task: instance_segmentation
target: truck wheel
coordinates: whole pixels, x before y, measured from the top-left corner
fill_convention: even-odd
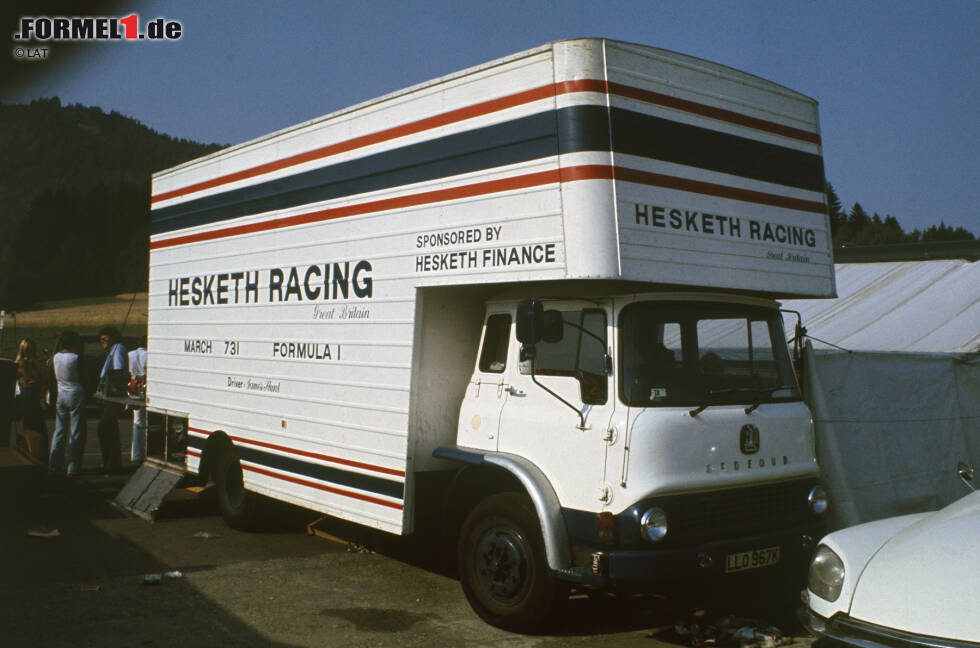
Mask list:
[[[234,529],[243,530],[249,530],[256,527],[257,519],[257,496],[244,488],[242,469],[239,461],[233,449],[230,447],[223,450],[219,456],[215,471],[215,478],[219,507],[226,524]]]
[[[539,523],[529,498],[522,494],[502,493],[490,497],[476,506],[463,523],[457,553],[459,575],[464,592],[472,608],[489,624],[508,630],[527,631],[543,625],[568,590],[549,576]]]

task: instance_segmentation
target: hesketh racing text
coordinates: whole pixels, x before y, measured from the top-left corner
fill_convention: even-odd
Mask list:
[[[264,294],[266,303],[317,301],[348,299],[369,299],[373,297],[372,263],[366,259],[356,261],[329,262],[302,267],[296,266],[263,270],[248,270],[174,278],[169,280],[168,297],[168,306],[177,307],[260,303]]]

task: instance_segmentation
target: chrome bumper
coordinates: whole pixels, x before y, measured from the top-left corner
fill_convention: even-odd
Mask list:
[[[980,643],[919,635],[866,623],[854,619],[846,615],[838,614],[829,619],[825,619],[804,606],[798,610],[798,618],[809,631],[818,636],[832,639],[856,648],[980,648]]]

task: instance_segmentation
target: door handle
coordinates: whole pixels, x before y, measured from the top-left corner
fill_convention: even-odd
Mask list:
[[[514,396],[522,397],[525,396],[525,392],[513,386],[508,386],[506,389],[507,392]]]

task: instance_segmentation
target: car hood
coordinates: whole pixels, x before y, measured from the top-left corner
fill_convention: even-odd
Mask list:
[[[903,529],[883,545],[866,566],[857,583],[851,603],[850,616],[874,624],[917,634],[969,641],[980,641],[980,556],[980,491],[977,491]]]

